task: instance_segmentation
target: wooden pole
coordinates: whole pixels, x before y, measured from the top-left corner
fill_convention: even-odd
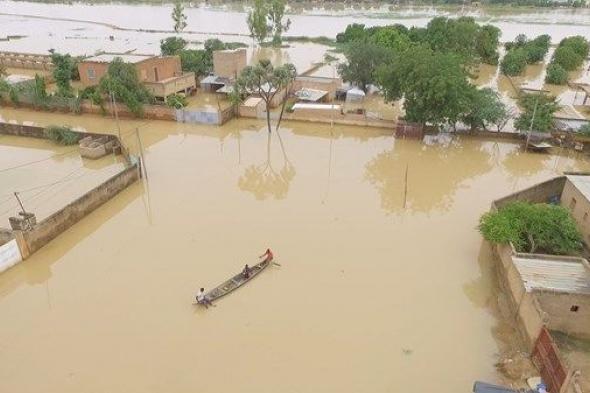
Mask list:
[[[23,214],[26,215],[26,212],[22,202],[20,198],[19,197],[18,192],[14,192],[14,195],[18,202],[21,208]]]
[[[139,130],[140,129],[136,128],[136,135],[138,142],[139,153],[141,158],[141,161],[145,176],[147,182],[148,179],[148,176],[147,169],[143,152],[143,147],[139,133]]]
[[[409,164],[407,164],[406,167],[405,176],[404,195],[403,207],[405,211],[407,204],[407,200],[408,182],[408,172]]]
[[[113,92],[111,90],[111,98],[113,107],[113,111],[115,116],[117,127],[119,140],[122,145],[122,141],[121,132],[119,120],[117,107],[115,97]]]

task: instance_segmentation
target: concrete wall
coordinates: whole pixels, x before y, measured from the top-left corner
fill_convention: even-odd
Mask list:
[[[334,113],[334,116],[331,116],[330,111],[324,111],[325,113],[316,114],[304,113],[300,110],[290,113],[284,112],[283,120],[300,121],[330,124],[333,122],[334,124],[356,126],[382,128],[394,130],[395,125],[395,121],[391,120],[381,120],[368,118],[363,115]],[[272,113],[270,117],[274,119],[278,118],[278,113]]]
[[[214,75],[226,78],[231,80],[235,79],[247,65],[247,54],[246,49],[242,48],[241,49],[231,50],[224,50],[214,51],[213,55]]]
[[[4,244],[13,239],[14,239],[14,234],[13,236],[12,230],[5,228],[0,228],[0,246]]]
[[[545,203],[552,199],[560,200],[566,181],[566,176],[560,176],[509,195],[503,198],[496,200],[492,203],[493,208],[500,208],[511,202],[520,201],[526,201],[536,203]]]
[[[586,243],[590,244],[590,202],[567,178],[561,196],[561,204],[570,211],[577,224],[578,229],[580,230]]]
[[[32,230],[24,231],[14,231],[20,247],[24,259],[36,251],[100,206],[112,198],[121,191],[134,182],[139,179],[139,165],[135,164],[117,174],[45,219],[37,223]]]
[[[500,263],[497,266],[497,274],[500,285],[508,296],[510,303],[511,309],[519,331],[524,341],[531,350],[544,324],[544,314],[539,305],[535,297],[530,293],[526,293],[521,277],[513,263],[512,258],[514,251],[511,245],[496,245],[495,249]]]
[[[547,327],[551,330],[555,330],[584,339],[590,339],[590,295],[572,294],[543,291],[535,291],[534,294],[542,310],[546,313],[547,323]],[[572,306],[578,306],[578,311],[571,310]]]

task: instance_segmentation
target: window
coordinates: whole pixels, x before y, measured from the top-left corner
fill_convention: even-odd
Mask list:
[[[154,77],[156,82],[159,81],[158,69],[155,66],[154,68]]]
[[[569,205],[569,209],[573,211],[575,209],[576,203],[576,199],[574,198],[572,198]]]
[[[94,68],[88,68],[87,71],[87,75],[89,79],[95,79],[96,77],[96,76]]]
[[[572,305],[570,309],[571,312],[578,312],[579,308],[579,306],[577,305]]]

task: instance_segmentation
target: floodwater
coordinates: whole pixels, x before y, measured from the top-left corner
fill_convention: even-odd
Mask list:
[[[590,162],[571,151],[557,151],[555,155],[527,154],[511,143],[441,136],[420,141],[392,139],[390,131],[285,122],[279,134],[268,135],[261,120],[234,120],[222,128],[153,121],[122,121],[122,135],[132,151],[138,147],[134,129],[139,128],[149,180],[133,185],[25,261],[0,276],[0,390],[10,392],[231,392],[382,392],[469,392],[474,380],[502,381],[493,365],[511,340],[497,316],[491,254],[476,230],[477,221],[493,199],[569,170],[589,170]],[[272,247],[281,266],[274,266],[208,311],[191,305],[197,287],[211,288],[250,263],[267,247]],[[44,124],[67,123],[83,130],[115,132],[112,118],[42,113],[2,108],[3,119]]]
[[[25,209],[34,212],[38,220],[42,220],[62,207],[117,173],[125,167],[120,156],[106,156],[97,160],[89,160],[80,158],[78,146],[60,146],[50,141],[11,136],[0,136],[0,227],[8,227],[8,217],[14,216],[21,210],[13,193],[18,192]]]

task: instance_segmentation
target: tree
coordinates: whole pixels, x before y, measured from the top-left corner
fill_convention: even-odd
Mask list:
[[[514,124],[516,129],[522,131],[526,131],[530,130],[540,132],[546,132],[550,131],[553,125],[553,114],[560,108],[556,97],[543,94],[523,94],[519,100],[519,105],[523,111],[521,113],[516,119]]]
[[[375,33],[371,35],[370,40],[375,44],[381,47],[391,49],[396,53],[400,53],[408,49],[411,44],[411,42],[407,35],[407,34],[402,33],[394,26],[386,26],[386,27],[378,29]]]
[[[263,42],[269,34],[270,28],[267,23],[268,9],[265,0],[254,0],[254,6],[252,10],[250,10],[247,16],[247,22],[250,34],[259,44]]]
[[[502,60],[500,68],[503,74],[510,76],[514,76],[519,75],[523,72],[526,67],[527,63],[527,51],[523,48],[519,48],[517,49],[513,49],[508,51],[505,56]]]
[[[561,41],[559,45],[560,47],[565,46],[570,48],[581,57],[584,59],[587,58],[590,51],[590,43],[584,37],[580,36],[573,36],[565,38]]]
[[[184,13],[184,7],[180,1],[181,0],[177,0],[172,11],[171,16],[174,23],[174,32],[179,33],[186,28],[187,24],[187,17]]]
[[[561,65],[554,63],[550,63],[547,68],[547,72],[545,82],[552,84],[559,85],[563,85],[567,83],[569,77],[567,72]]]
[[[73,95],[71,84],[72,76],[75,66],[75,61],[69,54],[63,55],[56,53],[51,53],[51,59],[54,66],[53,75],[57,88],[57,95],[64,97],[72,97]]]
[[[491,242],[501,244],[512,243],[518,252],[542,253],[563,255],[580,252],[582,248],[582,236],[577,228],[574,220],[568,210],[562,206],[541,203],[539,204],[520,201],[511,203],[496,211],[485,213],[480,219],[479,229],[485,239]]]
[[[278,67],[274,67],[269,60],[261,60],[258,64],[244,68],[241,73],[236,82],[237,89],[241,95],[254,94],[262,98],[265,103],[266,109],[266,116],[268,131],[271,132],[270,114],[271,102],[277,94],[282,94],[283,90],[287,89],[290,84],[294,79],[296,75],[295,67],[291,64],[286,64]],[[280,124],[283,114],[285,101],[284,100],[278,122]]]
[[[272,40],[274,46],[280,46],[282,42],[282,33],[289,30],[291,22],[289,18],[284,24],[283,19],[285,13],[287,1],[285,0],[268,0],[269,3],[267,9],[268,14],[267,15],[271,27],[273,38],[273,42]]]
[[[572,47],[566,46],[559,46],[555,51],[553,57],[552,62],[561,66],[564,70],[568,71],[572,71],[576,69],[583,64],[584,58],[579,55]]]
[[[347,43],[367,38],[367,33],[365,29],[365,24],[360,24],[354,23],[348,25],[343,33],[338,33],[335,40],[339,43]]]
[[[489,88],[476,89],[474,86],[470,91],[471,98],[468,102],[468,108],[466,112],[461,115],[461,120],[464,124],[469,125],[471,130],[481,129],[486,130],[489,125],[496,125],[500,124],[506,119],[508,112],[506,105],[501,101],[497,92]]]
[[[481,61],[487,64],[494,65],[498,65],[499,55],[498,50],[499,40],[501,33],[500,29],[492,25],[485,25],[480,27],[476,37],[476,50],[481,59]]]
[[[424,46],[415,46],[398,56],[393,57],[391,61],[384,65],[380,66],[376,73],[378,82],[387,101],[394,101],[404,97],[404,105],[407,120],[424,124],[441,125],[447,123],[454,125],[468,109],[473,87],[468,81],[462,58],[458,54],[438,52]]]
[[[346,63],[342,63],[338,65],[339,72],[344,81],[350,82],[356,85],[364,91],[367,91],[367,87],[375,81],[375,72],[380,65],[384,64],[388,51],[372,42],[362,41],[354,41],[347,45],[344,51],[347,61]]]
[[[187,41],[180,37],[168,37],[160,41],[161,54],[165,56],[179,55],[182,50],[184,50],[187,44]]]
[[[132,64],[125,63],[122,59],[117,57],[112,61],[107,70],[106,75],[100,80],[100,90],[105,94],[113,94],[118,101],[122,102],[137,116],[143,116],[143,105],[151,102],[153,99],[151,95],[145,87],[139,80],[136,69]]]

